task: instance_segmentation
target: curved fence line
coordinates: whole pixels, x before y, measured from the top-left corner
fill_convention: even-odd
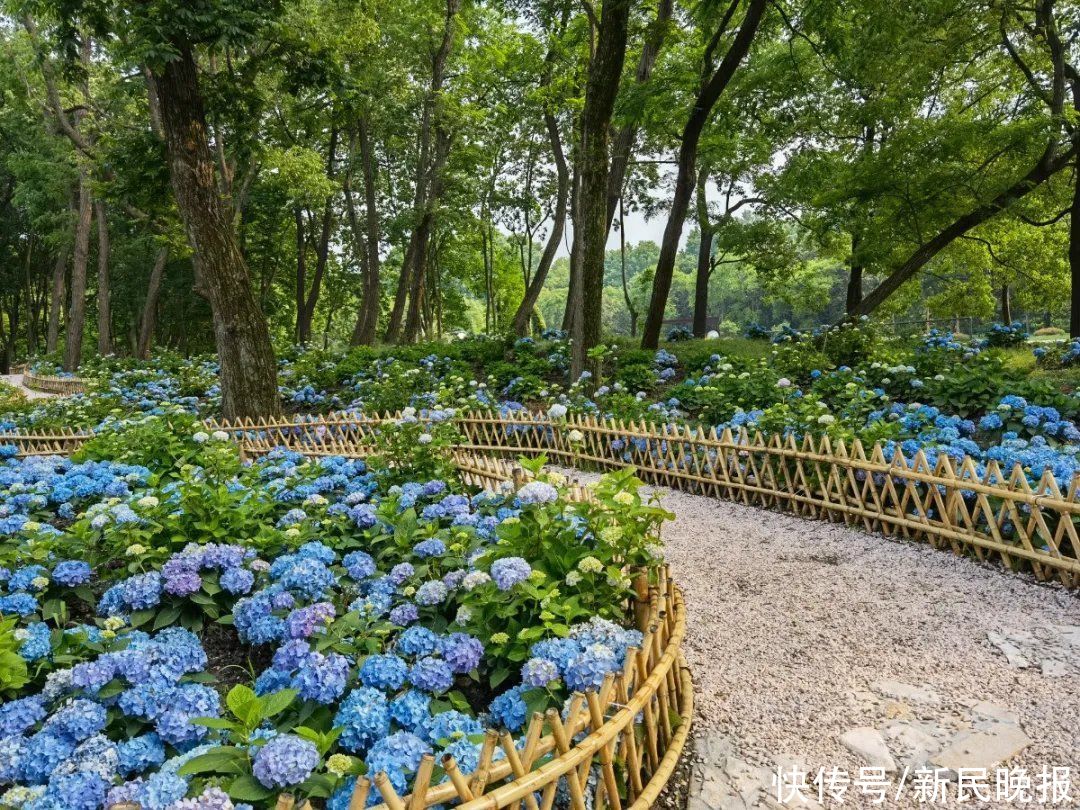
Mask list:
[[[743,430],[708,430],[574,415],[555,421],[542,414],[470,412],[455,417],[462,439],[457,449],[473,458],[533,456],[543,453],[555,462],[579,468],[611,469],[632,465],[647,483],[813,518],[840,522],[872,532],[909,539],[1031,573],[1040,580],[1057,580],[1067,587],[1080,586],[1080,476],[1063,488],[1048,471],[1033,485],[1019,464],[1007,472],[992,460],[981,471],[969,456],[958,463],[941,454],[932,465],[921,450],[908,458],[899,449],[888,459],[879,443],[867,449],[857,440],[848,445],[821,437],[766,437]],[[207,429],[227,431],[248,453],[259,454],[281,445],[312,455],[367,455],[373,446],[379,424],[400,418],[395,414],[371,415],[335,414],[262,420],[207,421]],[[93,434],[56,430],[49,434],[0,434],[0,442],[15,444],[20,455],[71,451]]]
[[[849,445],[822,437],[768,437],[742,429],[717,431],[577,415],[554,421],[544,414],[469,412],[455,418],[464,439],[458,449],[479,456],[546,455],[553,461],[577,468],[612,469],[632,464],[647,483],[849,525],[873,532],[927,542],[936,548],[1000,563],[1011,570],[1027,570],[1043,581],[1056,579],[1069,588],[1080,586],[1080,537],[1075,526],[1080,519],[1080,477],[1063,489],[1048,470],[1033,485],[1019,464],[1007,473],[993,460],[981,470],[969,456],[957,462],[942,454],[932,465],[921,450],[907,458],[898,447],[889,459],[877,442],[868,451],[857,439]],[[389,414],[368,416],[340,413],[324,416],[208,423],[210,427],[228,432],[256,453],[282,444],[309,452],[347,455],[371,444],[380,423],[399,417]]]
[[[39,375],[28,369],[23,374],[22,383],[28,388],[39,391],[64,395],[83,393],[88,389],[86,380],[76,377],[66,377],[47,375]]]

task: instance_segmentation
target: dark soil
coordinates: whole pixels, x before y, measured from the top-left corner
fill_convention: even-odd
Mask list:
[[[208,658],[207,670],[216,677],[221,691],[226,692],[234,685],[250,682],[250,671],[261,672],[269,667],[273,652],[268,644],[252,648],[241,643],[234,627],[211,622],[206,624],[200,636]]]

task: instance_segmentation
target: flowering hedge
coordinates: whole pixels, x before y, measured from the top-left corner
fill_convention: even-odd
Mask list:
[[[470,492],[452,475],[428,479],[406,458],[391,466],[335,457],[310,460],[283,449],[244,463],[226,436],[190,430],[190,424],[153,417],[103,437],[80,451],[89,458],[124,443],[125,461],[7,458],[0,469],[4,537],[0,555],[0,806],[31,809],[92,808],[127,800],[150,810],[271,805],[279,791],[324,800],[329,808],[347,808],[357,775],[386,771],[395,790],[405,795],[423,754],[452,754],[465,773],[477,767],[484,727],[519,730],[533,711],[562,706],[570,691],[597,688],[607,673],[618,670],[641,634],[624,626],[623,606],[634,594],[628,571],[649,570],[660,560],[657,532],[667,513],[641,499],[632,474],[605,476],[588,502],[565,502],[561,478],[532,465],[535,478],[515,492]],[[423,410],[392,427],[394,431],[439,431],[439,416]]]

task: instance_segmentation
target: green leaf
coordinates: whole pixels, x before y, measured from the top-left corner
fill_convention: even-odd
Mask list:
[[[201,755],[194,757],[178,769],[177,774],[187,776],[208,773],[242,774],[249,769],[249,757],[243,749],[227,746],[218,746]]]
[[[246,802],[260,802],[273,796],[275,791],[271,789],[266,788],[251,775],[242,775],[229,785],[227,792],[231,799]]]
[[[131,614],[129,622],[131,627],[136,628],[147,623],[156,615],[156,611],[152,609],[136,611]]]
[[[284,689],[266,696],[258,699],[260,703],[260,719],[265,719],[276,716],[288,708],[293,702],[299,693],[296,689]]]
[[[182,611],[182,605],[174,603],[159,611],[154,621],[153,628],[155,631],[173,624],[179,617]]]
[[[209,728],[228,730],[232,730],[237,728],[237,724],[224,718],[210,717],[197,717],[191,718],[189,722],[195,725],[203,726]]]
[[[226,697],[226,704],[231,712],[243,723],[250,725],[250,714],[259,704],[259,698],[250,688],[239,683],[231,689]]]

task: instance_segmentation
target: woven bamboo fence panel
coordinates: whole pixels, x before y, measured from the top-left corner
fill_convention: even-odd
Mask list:
[[[867,449],[857,440],[850,445],[823,437],[765,437],[757,433],[709,430],[572,415],[556,422],[541,414],[472,412],[458,416],[460,463],[470,456],[477,484],[485,478],[479,460],[545,454],[554,462],[581,468],[609,469],[632,465],[647,483],[813,518],[840,522],[869,531],[928,543],[934,547],[1004,565],[1011,570],[1030,570],[1039,580],[1057,580],[1069,587],[1080,586],[1080,541],[1076,525],[1080,517],[1080,476],[1063,488],[1048,471],[1033,485],[1019,465],[1006,472],[992,460],[980,470],[969,456],[958,463],[942,454],[932,465],[921,451],[908,458],[899,449],[888,459],[879,444]],[[370,453],[378,425],[397,416],[342,414],[233,422],[207,421],[207,429],[227,431],[250,454],[260,454],[282,445],[312,455],[364,456]],[[91,434],[53,433],[0,435],[0,443],[15,443],[20,454],[69,452]]]
[[[87,383],[84,379],[73,377],[66,377],[47,375],[39,375],[32,371],[28,370],[23,375],[22,381],[26,387],[34,390],[63,395],[69,395],[83,393],[87,390]]]
[[[69,455],[94,436],[93,431],[78,431],[67,428],[60,428],[38,433],[6,433],[0,432],[0,445],[15,445],[17,457],[55,455]]]
[[[580,468],[611,469],[633,464],[642,479],[652,484],[813,518],[834,521],[895,537],[927,542],[934,547],[1031,572],[1040,580],[1057,580],[1068,587],[1080,587],[1080,476],[1062,488],[1048,471],[1033,485],[1019,464],[1007,472],[992,460],[980,470],[969,456],[957,462],[942,454],[932,465],[921,451],[907,458],[899,449],[888,459],[878,443],[867,449],[857,440],[850,445],[823,437],[764,437],[758,433],[708,430],[574,415],[555,422],[543,414],[470,412],[456,418],[462,439],[457,452],[475,460],[544,454],[554,462]],[[261,454],[281,445],[312,455],[364,456],[370,452],[378,425],[397,416],[342,414],[233,422],[207,421],[207,429],[227,431],[248,453]],[[0,435],[0,443],[15,443],[21,454],[69,452],[90,434],[55,433]],[[477,483],[485,476],[476,469]]]
[[[941,454],[933,465],[921,450],[908,458],[899,449],[887,459],[879,443],[868,449],[857,440],[849,445],[822,437],[764,436],[759,433],[724,431],[573,415],[555,422],[542,414],[473,412],[459,415],[456,421],[463,438],[458,450],[478,457],[544,454],[554,462],[577,468],[610,469],[631,465],[650,484],[786,512],[808,518],[829,520],[896,537],[927,542],[934,547],[1031,572],[1040,580],[1057,580],[1068,587],[1080,586],[1080,540],[1076,525],[1080,517],[1080,477],[1062,488],[1048,471],[1033,485],[1019,464],[1007,472],[992,460],[980,470],[969,456],[957,462]],[[282,444],[314,454],[350,454],[363,452],[379,423],[396,415],[360,417],[345,413],[323,417],[233,423],[211,422],[211,428],[226,430],[257,452]]]

